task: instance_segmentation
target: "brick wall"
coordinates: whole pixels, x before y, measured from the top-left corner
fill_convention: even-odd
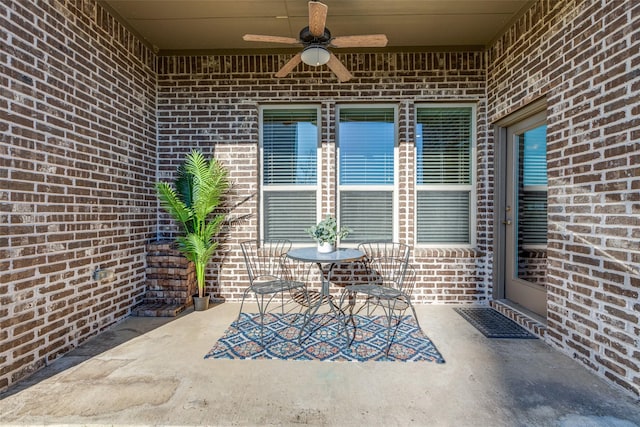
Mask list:
[[[640,98],[639,47],[640,3],[632,0],[603,1],[598,0],[570,1],[540,0],[488,50],[488,117],[494,121],[541,96],[546,96],[548,129],[549,218],[548,283],[548,342],[578,360],[588,368],[635,395],[640,395],[640,142]]]
[[[273,74],[289,59],[290,55],[158,57],[158,112],[159,172],[161,179],[171,180],[178,164],[189,150],[197,148],[217,157],[229,168],[234,188],[231,204],[242,203],[231,215],[249,214],[249,219],[231,229],[223,246],[224,260],[212,263],[211,273],[218,275],[213,292],[229,300],[238,300],[248,281],[238,242],[258,237],[258,157],[259,126],[258,107],[268,103],[315,104],[321,106],[321,128],[322,158],[329,159],[325,173],[333,176],[335,152],[335,109],[340,103],[395,103],[399,108],[400,164],[399,200],[401,213],[399,240],[414,246],[413,215],[414,196],[414,108],[416,103],[434,101],[458,101],[477,102],[478,140],[477,154],[478,244],[475,250],[435,250],[415,249],[412,257],[419,270],[419,286],[413,296],[420,302],[458,303],[488,300],[491,289],[491,207],[492,193],[489,161],[493,149],[488,144],[485,105],[485,65],[483,52],[435,53],[338,54],[356,78],[341,85],[325,66],[317,70],[302,64],[286,79],[274,79]],[[174,228],[166,216],[161,220],[160,231],[161,237],[171,237]],[[334,184],[326,184],[322,194],[332,194],[323,208],[335,209]]]
[[[143,293],[145,244],[155,233],[156,203],[152,185],[155,179],[155,78],[152,70],[154,55],[92,1],[38,1],[4,0],[0,9],[0,391],[126,316]],[[113,271],[113,277],[102,281],[93,280],[92,275],[97,268]]]

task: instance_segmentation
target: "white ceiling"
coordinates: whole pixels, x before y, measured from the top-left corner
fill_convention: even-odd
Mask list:
[[[240,49],[248,51],[288,47],[284,45],[242,41],[242,36],[247,33],[298,38],[300,30],[308,24],[308,0],[102,0],[101,2],[161,54],[181,51],[236,51]],[[404,48],[476,48],[486,46],[531,4],[530,0],[322,0],[328,6],[327,27],[333,36],[376,34],[387,34],[389,50]]]

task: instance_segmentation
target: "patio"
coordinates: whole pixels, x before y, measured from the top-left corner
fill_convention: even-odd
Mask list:
[[[308,22],[307,0],[130,1],[118,0],[7,0],[0,7],[0,87],[0,423],[329,424],[441,424],[542,425],[637,424],[640,393],[640,78],[640,3],[634,0],[380,1],[331,1],[327,24],[336,36],[383,33],[390,39],[386,48],[336,49],[335,55],[354,77],[344,82],[326,65],[300,64],[284,78],[276,75],[299,50],[246,44],[244,34],[294,35]],[[328,213],[354,228],[349,245],[377,237],[409,244],[417,281],[414,301],[424,330],[447,363],[368,363],[212,360],[203,359],[233,319],[248,281],[239,242],[268,237],[293,237],[297,245],[311,244],[303,230]],[[159,209],[155,183],[173,178],[180,159],[196,149],[228,166],[234,186],[227,201],[241,220],[231,226],[207,271],[214,300],[227,302],[201,314],[188,310],[174,320],[132,318],[164,292],[190,300],[193,272],[181,257],[175,264],[149,250],[152,244],[176,237],[176,224]],[[524,305],[543,319],[545,340],[486,340],[453,310],[454,306],[483,306],[505,300]],[[229,20],[222,6],[257,15],[256,24],[216,25],[201,18]],[[156,43],[125,20],[128,15],[160,37]],[[196,34],[195,44],[175,45],[178,35]],[[363,176],[387,177],[384,185],[360,183]],[[268,10],[271,19],[257,9],[277,3],[284,11]],[[191,34],[171,26],[177,23],[199,31]],[[482,37],[472,37],[466,29],[484,29]],[[137,9],[152,16],[139,20]],[[449,131],[461,138],[451,144]],[[353,16],[352,6],[366,9]],[[133,9],[115,13],[126,3]],[[367,159],[366,175],[359,157]],[[366,134],[382,138],[374,144]]]
[[[327,425],[588,426],[640,426],[640,410],[632,398],[622,394],[575,362],[539,340],[488,340],[448,306],[417,306],[418,316],[425,332],[444,356],[446,363],[414,362],[370,362],[366,363],[203,359],[205,355],[237,315],[238,304],[225,303],[197,313],[190,309],[176,319],[131,317],[48,366],[0,396],[0,425],[64,424],[155,425]]]

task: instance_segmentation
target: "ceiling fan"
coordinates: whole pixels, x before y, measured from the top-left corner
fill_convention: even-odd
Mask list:
[[[353,76],[349,71],[327,47],[339,48],[356,47],[385,47],[387,43],[387,37],[383,34],[361,35],[333,37],[330,32],[325,26],[328,6],[317,1],[309,1],[309,25],[301,30],[298,38],[264,35],[244,34],[243,40],[250,41],[280,43],[303,46],[303,50],[287,62],[274,76],[279,77],[285,77],[301,62],[313,66],[318,66],[326,64],[337,77],[340,82],[349,81]]]

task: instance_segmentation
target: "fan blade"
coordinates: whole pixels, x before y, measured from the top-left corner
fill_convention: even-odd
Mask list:
[[[333,38],[330,42],[331,46],[338,48],[353,47],[385,47],[388,41],[386,35],[382,34],[374,34],[370,35],[348,36],[342,36]]]
[[[301,54],[302,53],[298,53],[283,66],[275,75],[275,76],[279,78],[287,76],[301,61],[302,63]]]
[[[320,37],[324,35],[326,19],[327,15],[328,7],[324,4],[319,2],[313,1],[308,2],[309,10],[309,30],[312,35],[316,37]]]
[[[353,77],[352,75],[346,68],[337,58],[332,52],[329,60],[327,63],[328,66],[338,78],[339,82],[345,82],[349,80]]]
[[[265,42],[279,43],[290,44],[298,44],[300,41],[294,38],[277,36],[262,35],[246,34],[242,37],[244,41]]]

